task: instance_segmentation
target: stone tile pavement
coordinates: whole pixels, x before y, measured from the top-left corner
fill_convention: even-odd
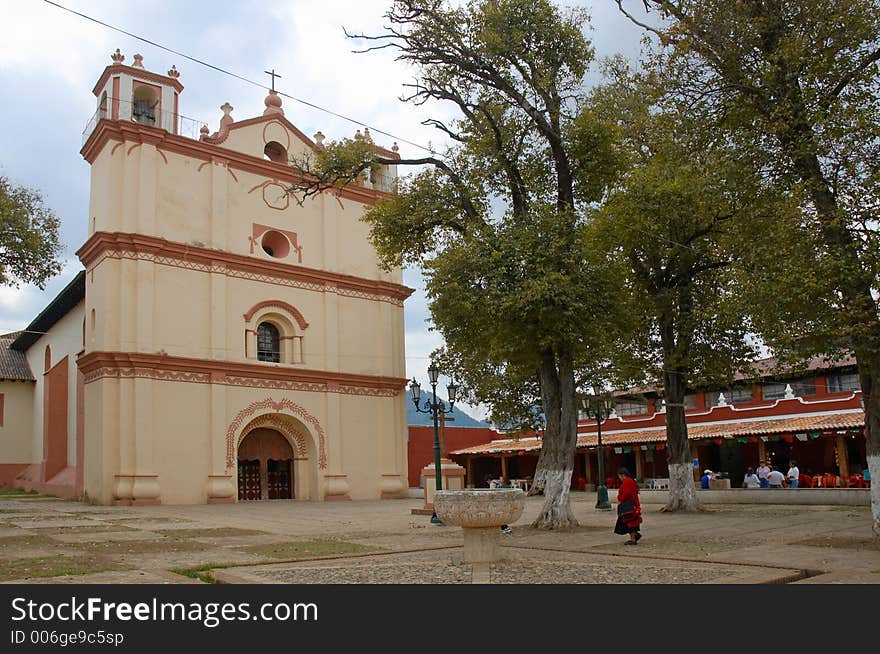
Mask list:
[[[858,507],[751,505],[717,505],[700,514],[664,514],[655,506],[645,506],[644,538],[637,548],[623,547],[623,538],[612,534],[615,514],[595,511],[591,495],[573,493],[572,505],[580,526],[569,531],[545,532],[529,527],[541,507],[542,497],[528,498],[524,516],[502,540],[507,561],[491,566],[461,565],[461,529],[430,524],[428,517],[410,514],[421,500],[322,503],[279,501],[197,506],[109,507],[22,496],[0,496],[0,581],[36,583],[200,583],[204,581],[273,583],[880,583],[880,550],[871,538],[869,510]]]

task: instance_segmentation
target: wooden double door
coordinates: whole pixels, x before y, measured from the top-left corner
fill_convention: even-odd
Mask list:
[[[253,460],[238,460],[238,501],[267,499],[293,499],[292,472],[292,461],[288,459],[282,460],[271,459],[263,461],[257,459]]]
[[[286,439],[274,429],[258,428],[249,433],[242,441],[238,450],[238,501],[268,499],[290,499],[294,498],[293,467],[294,453]]]

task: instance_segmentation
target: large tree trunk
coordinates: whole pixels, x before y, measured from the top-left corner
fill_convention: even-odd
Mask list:
[[[856,352],[859,368],[859,374],[863,397],[863,404],[865,412],[866,432],[866,455],[868,468],[871,478],[871,492],[872,528],[875,540],[880,541],[880,475],[880,429],[880,389],[876,383],[880,376],[880,355],[863,353]]]
[[[697,497],[693,475],[691,451],[689,443],[684,402],[686,383],[684,370],[676,366],[675,348],[674,323],[668,316],[660,320],[661,343],[664,351],[664,391],[666,402],[667,461],[669,470],[669,497],[662,511],[700,511],[701,507]]]
[[[577,417],[572,353],[562,352],[557,355],[550,349],[543,353],[539,373],[543,406],[546,421],[541,452],[537,465],[531,495],[543,491],[545,501],[540,513],[531,526],[546,529],[570,528],[578,525],[570,506],[570,488],[573,469],[573,459],[577,435]]]
[[[858,367],[866,427],[866,457],[872,481],[871,495],[872,528],[876,540],[880,540],[880,482],[877,476],[880,465],[880,321],[877,317],[877,305],[872,290],[871,277],[859,258],[858,245],[847,227],[836,198],[823,174],[816,153],[793,156],[795,167],[803,181],[807,184],[821,224],[822,235],[836,261],[841,263],[845,272],[840,281],[843,299]],[[808,128],[802,127],[798,138],[792,137],[781,139],[788,149],[796,153],[795,146],[804,142]]]

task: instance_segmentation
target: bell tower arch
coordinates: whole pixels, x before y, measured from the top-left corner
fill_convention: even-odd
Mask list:
[[[124,64],[125,57],[118,48],[111,56],[113,64],[106,67],[93,90],[98,103],[95,124],[100,119],[130,121],[140,124],[163,129],[173,134],[177,134],[179,130],[178,112],[179,96],[184,88],[179,81],[179,73],[174,66],[163,75],[148,70],[144,67],[142,55],[135,54],[131,65]]]

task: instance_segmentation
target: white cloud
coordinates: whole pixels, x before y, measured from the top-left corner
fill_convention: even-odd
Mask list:
[[[18,288],[0,286],[0,333],[7,333],[25,328],[45,306],[52,299],[69,283],[82,268],[82,264],[75,258],[63,259],[63,267],[61,272],[47,283],[46,288],[42,291],[34,285],[24,285]]]

